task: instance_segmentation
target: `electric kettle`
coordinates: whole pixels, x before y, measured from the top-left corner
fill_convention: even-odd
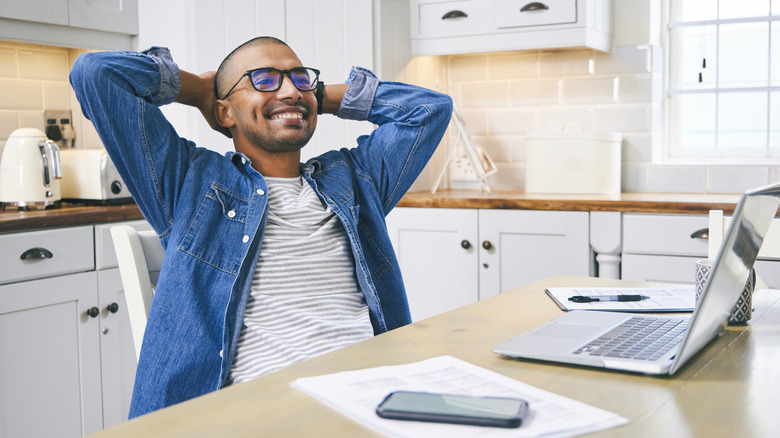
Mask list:
[[[60,182],[62,175],[62,168],[57,144],[47,138],[41,130],[33,128],[21,128],[12,132],[6,142],[0,162],[0,206],[14,205],[21,209],[55,208],[59,206],[61,201]]]

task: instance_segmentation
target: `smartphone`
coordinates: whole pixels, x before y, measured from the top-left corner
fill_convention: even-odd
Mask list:
[[[461,424],[510,428],[518,428],[528,413],[529,408],[527,402],[521,399],[500,397],[484,397],[405,391],[397,391],[389,394],[376,408],[376,414],[383,418],[404,420]]]

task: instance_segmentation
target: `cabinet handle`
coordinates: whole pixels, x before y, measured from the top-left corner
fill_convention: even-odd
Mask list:
[[[463,249],[467,249],[471,248],[471,245],[469,241],[464,239],[464,240],[461,241],[461,246]]]
[[[92,307],[86,311],[86,314],[92,318],[94,318],[98,316],[99,315],[99,311],[98,307]]]
[[[45,248],[36,247],[27,250],[22,253],[20,257],[21,260],[36,259],[50,259],[54,256],[50,251]]]
[[[689,236],[693,239],[705,239],[705,240],[709,238],[709,230],[708,228],[704,228],[696,231]]]
[[[465,18],[469,16],[464,12],[459,10],[453,10],[444,14],[441,19],[444,20],[448,20],[460,18]]]
[[[114,302],[110,304],[105,308],[111,313],[116,313],[119,309],[118,303]]]
[[[533,2],[527,4],[520,9],[521,12],[527,12],[538,11],[549,10],[549,7],[543,3],[539,2]]]
[[[493,246],[491,242],[487,240],[485,240],[484,242],[483,240],[482,246],[485,250],[489,250],[493,248]]]

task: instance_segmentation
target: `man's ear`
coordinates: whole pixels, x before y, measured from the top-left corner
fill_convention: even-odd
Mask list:
[[[218,124],[225,128],[229,128],[234,127],[236,123],[231,102],[227,100],[218,100],[214,102],[214,115]]]

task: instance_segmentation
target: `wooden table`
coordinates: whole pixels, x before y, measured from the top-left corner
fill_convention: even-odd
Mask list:
[[[540,388],[614,412],[630,420],[628,424],[591,435],[602,437],[715,437],[726,436],[757,437],[778,436],[780,425],[777,403],[780,397],[780,291],[762,290],[755,294],[753,318],[746,327],[730,327],[673,377],[655,377],[587,368],[507,359],[491,353],[492,347],[524,331],[534,328],[562,313],[543,291],[546,286],[579,286],[640,285],[632,282],[576,277],[553,277],[393,331],[325,355],[293,365],[280,371],[136,419],[98,433],[94,437],[201,437],[316,436],[363,437],[375,434],[288,385],[296,378],[378,366],[402,364],[447,354]]]

